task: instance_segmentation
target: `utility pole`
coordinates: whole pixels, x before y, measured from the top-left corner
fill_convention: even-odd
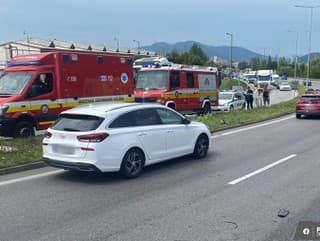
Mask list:
[[[313,13],[313,9],[315,8],[319,8],[320,6],[320,5],[296,5],[293,7],[305,8],[310,9],[310,22],[309,37],[309,41],[308,58],[308,63],[307,76],[307,80],[309,80],[310,74],[310,62],[311,46],[312,30],[312,25]]]
[[[138,55],[140,55],[140,41],[136,40],[133,40],[134,43],[135,41],[138,45]]]
[[[297,74],[297,70],[298,54],[298,43],[299,33],[298,31],[294,31],[288,30],[288,32],[291,32],[296,33],[295,53],[295,61],[294,76],[294,77],[296,81]]]
[[[119,39],[116,37],[114,37],[115,42],[116,40],[117,47],[117,51],[115,52],[119,52]]]
[[[232,33],[228,33],[227,31],[226,35],[230,36],[230,70],[229,75],[230,73],[230,78],[231,80],[232,72],[232,56],[233,42],[233,35]]]

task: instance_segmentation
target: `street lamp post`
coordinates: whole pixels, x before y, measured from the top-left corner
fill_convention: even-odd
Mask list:
[[[296,33],[296,41],[295,46],[296,44],[295,49],[295,61],[294,76],[294,77],[296,81],[297,73],[297,68],[298,56],[298,52],[297,54],[298,50],[298,44],[299,32],[297,31],[293,31],[289,30],[288,32],[292,32]]]
[[[227,31],[226,35],[230,36],[230,73],[229,71],[230,75],[230,79],[231,79],[232,69],[232,56],[233,42],[233,35],[232,33],[228,33]]]
[[[319,8],[320,6],[320,5],[311,5],[313,6],[307,5],[296,5],[293,7],[305,8],[310,9],[310,25],[309,36],[309,40],[308,57],[308,63],[307,76],[307,80],[309,80],[310,74],[310,61],[311,45],[312,29],[313,10],[315,8]]]
[[[133,40],[133,42],[136,42],[138,46],[138,56],[140,53],[140,41],[136,40]]]
[[[116,37],[114,37],[115,42],[116,40],[117,48],[117,52],[119,52],[119,39]]]

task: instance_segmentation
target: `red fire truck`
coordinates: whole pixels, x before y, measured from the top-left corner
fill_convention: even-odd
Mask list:
[[[189,66],[172,64],[168,66],[152,66],[143,68],[139,70],[135,85],[135,89],[134,94],[136,102],[157,102],[172,108],[183,113],[197,112],[206,114],[211,112],[211,106],[218,105],[218,88],[220,84],[220,77],[218,70],[212,67],[198,66]]]
[[[134,85],[133,81],[132,58],[131,56],[81,52],[58,51],[56,52],[51,52],[19,56],[12,58],[0,79],[0,135],[5,136],[23,137],[35,135],[34,129],[40,130],[45,129],[52,124],[60,112],[83,103],[87,103],[101,101],[134,101],[133,94]]]

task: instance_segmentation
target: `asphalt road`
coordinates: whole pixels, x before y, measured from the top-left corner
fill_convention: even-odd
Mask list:
[[[276,120],[214,134],[212,147],[207,158],[202,160],[195,160],[190,157],[186,157],[149,167],[141,177],[131,180],[124,180],[113,174],[93,175],[81,175],[50,168],[39,169],[0,177],[0,241],[13,240],[116,240],[120,241],[187,240],[292,240],[298,221],[319,221],[320,205],[319,179],[320,161],[319,135],[320,131],[319,119],[295,119],[294,114]],[[281,208],[289,209],[290,213],[286,218],[276,216]]]

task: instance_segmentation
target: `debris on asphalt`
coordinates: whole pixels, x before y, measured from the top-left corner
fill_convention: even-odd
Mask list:
[[[237,223],[230,221],[224,221],[224,223],[232,224],[234,227],[234,229],[237,229],[238,227]]]
[[[4,152],[7,153],[17,151],[17,148],[9,146],[0,146],[0,152]]]
[[[280,209],[278,213],[278,217],[284,218],[285,217],[289,214],[289,210],[285,209]]]

